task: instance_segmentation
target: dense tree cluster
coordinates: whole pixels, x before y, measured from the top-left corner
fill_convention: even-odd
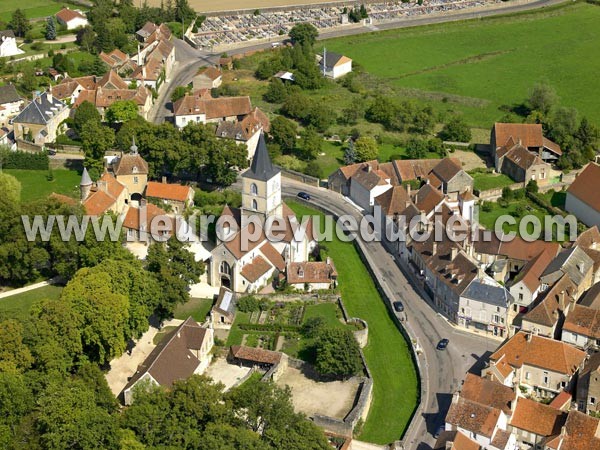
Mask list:
[[[366,111],[365,115],[366,119],[372,122],[381,124],[389,130],[402,132],[406,131],[415,132],[421,134],[428,134],[432,131],[436,121],[435,115],[433,109],[429,106],[421,107],[413,102],[407,101],[397,102],[387,97],[381,96],[377,96],[371,102]]]
[[[255,73],[256,77],[264,80],[269,79],[276,73],[281,70],[292,71],[294,74],[294,84],[301,89],[316,89],[324,85],[324,79],[318,67],[315,63],[315,52],[314,45],[318,32],[313,25],[306,23],[302,23],[294,26],[289,33],[290,37],[295,45],[291,47],[286,47],[276,52],[268,59],[263,60],[258,66]],[[271,98],[275,98],[275,94],[271,94]]]
[[[547,136],[562,147],[563,153],[558,162],[558,166],[562,169],[580,168],[590,160],[594,158],[599,149],[598,142],[600,135],[600,130],[585,117],[581,117],[576,109],[559,105],[559,98],[554,89],[546,83],[538,83],[532,89],[526,105],[529,109],[528,122],[541,123]]]
[[[79,31],[77,41],[84,49],[98,53],[102,51],[110,51],[117,48],[131,54],[136,52],[136,43],[132,36],[135,31],[139,29],[148,21],[158,24],[172,22],[188,24],[197,17],[196,13],[189,5],[187,0],[172,0],[162,3],[160,7],[151,7],[145,4],[138,8],[134,6],[133,0],[121,0],[117,2],[110,0],[94,0],[94,6],[87,15],[91,25]]]

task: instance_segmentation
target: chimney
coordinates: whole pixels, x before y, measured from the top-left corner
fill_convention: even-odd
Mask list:
[[[46,100],[50,103],[52,103],[52,95],[49,89],[48,92],[47,90],[45,94],[46,96]]]
[[[105,192],[107,192],[107,185],[106,181],[102,181],[98,180],[97,182],[97,186],[98,190]]]
[[[406,189],[408,196],[409,200],[410,199],[411,193],[411,185],[412,184],[408,183],[407,182]]]
[[[435,255],[437,252],[437,242],[434,240],[432,243],[432,255]]]
[[[531,342],[532,338],[532,333],[528,332],[530,333],[526,333],[526,338],[527,342]]]
[[[561,290],[559,296],[560,294],[560,298],[559,303],[560,308],[564,310],[566,305],[565,304],[565,291],[563,290]]]
[[[367,164],[367,172],[371,172],[372,170],[372,166],[369,164]]]
[[[457,257],[458,253],[458,248],[455,246],[454,245],[451,249],[451,260],[453,260]]]
[[[163,184],[167,184],[167,180],[166,176],[162,176],[162,179],[161,180]]]

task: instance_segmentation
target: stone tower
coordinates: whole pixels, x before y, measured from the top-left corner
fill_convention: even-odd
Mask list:
[[[266,145],[264,135],[261,133],[253,159],[250,167],[242,176],[242,226],[245,226],[245,219],[251,215],[259,215],[263,220],[272,215],[278,216],[282,216],[281,185],[281,174],[280,169],[272,164]]]
[[[86,168],[84,168],[83,171],[80,184],[80,199],[82,202],[86,200],[90,194],[92,186],[92,181]]]

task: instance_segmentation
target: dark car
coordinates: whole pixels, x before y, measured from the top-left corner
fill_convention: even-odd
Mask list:
[[[312,198],[311,197],[308,193],[304,192],[300,192],[296,195],[300,198],[304,200],[308,201]]]
[[[445,350],[447,347],[449,343],[449,340],[445,338],[439,341],[436,347],[438,351],[439,350]]]
[[[393,302],[393,306],[395,311],[398,312],[402,312],[404,311],[404,307],[402,302],[400,301],[395,301],[397,302]]]
[[[53,156],[57,154],[56,150],[50,149],[48,149],[48,155]]]
[[[445,424],[441,424],[441,425],[437,427],[435,432],[434,433],[434,438],[438,439],[441,434],[441,433],[445,431]]]

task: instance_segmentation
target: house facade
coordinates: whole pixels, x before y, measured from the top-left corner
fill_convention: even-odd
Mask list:
[[[65,26],[69,30],[74,30],[78,28],[84,27],[88,25],[88,20],[81,12],[76,10],[72,10],[68,8],[63,8],[56,14],[56,18],[58,23]]]
[[[69,108],[64,103],[52,96],[51,92],[46,92],[35,97],[13,120],[15,138],[27,141],[39,145],[54,142],[59,132],[59,128],[63,121],[69,117]]]
[[[600,226],[600,199],[597,193],[600,188],[600,166],[594,163],[589,163],[586,167],[575,179],[568,189],[565,204],[565,210],[570,213],[575,215],[578,220],[591,227]]]
[[[18,55],[24,53],[24,51],[17,47],[15,33],[11,30],[0,31],[0,57],[9,57]]]
[[[336,79],[341,77],[351,72],[352,72],[352,60],[346,56],[331,52],[325,51],[319,62],[321,72],[326,77]]]

